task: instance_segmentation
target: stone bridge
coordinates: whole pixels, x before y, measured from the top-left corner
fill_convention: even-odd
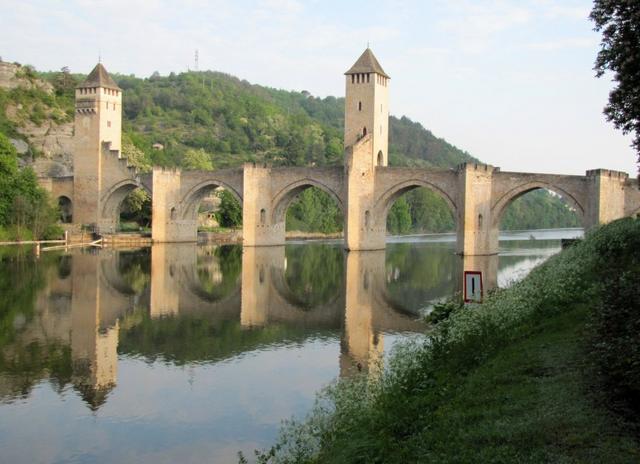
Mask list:
[[[385,248],[387,215],[392,204],[403,194],[413,189],[423,187],[430,189],[445,201],[455,219],[457,235],[457,251],[462,254],[475,255],[496,254],[498,249],[498,232],[500,221],[508,205],[520,196],[537,189],[547,189],[561,196],[580,218],[585,230],[618,218],[640,214],[640,193],[636,180],[621,172],[600,169],[589,171],[583,176],[506,172],[489,165],[469,163],[447,170],[377,166],[368,161],[371,141],[369,135],[347,150],[345,167],[317,168],[293,168],[244,165],[242,169],[201,172],[155,169],[153,173],[153,242],[195,241],[197,237],[197,206],[200,200],[214,188],[222,187],[230,191],[241,204],[243,211],[243,245],[248,246],[284,245],[286,210],[293,198],[306,188],[317,187],[330,195],[343,213],[345,229],[345,247],[349,250],[373,250]]]
[[[586,229],[623,217],[640,213],[640,193],[637,182],[624,173],[602,169],[587,171],[584,176],[505,172],[489,165],[468,163],[449,170],[388,167],[388,91],[389,77],[368,48],[346,74],[344,167],[271,167],[246,164],[240,168],[208,172],[172,170],[154,168],[152,174],[140,175],[121,154],[121,126],[122,92],[100,63],[76,90],[74,177],[40,180],[67,210],[65,216],[79,226],[86,226],[102,234],[113,234],[117,229],[120,207],[127,194],[136,188],[143,188],[152,194],[152,235],[155,243],[197,241],[197,215],[200,201],[214,189],[225,188],[243,205],[243,245],[248,246],[271,246],[284,244],[286,210],[293,198],[306,188],[316,187],[328,193],[336,202],[344,216],[345,248],[349,250],[376,250],[385,248],[386,221],[389,208],[398,197],[411,189],[426,187],[440,196],[450,208],[456,224],[458,253],[469,255],[489,255],[498,251],[498,227],[504,211],[512,201],[531,190],[548,189],[563,197],[580,217]]]

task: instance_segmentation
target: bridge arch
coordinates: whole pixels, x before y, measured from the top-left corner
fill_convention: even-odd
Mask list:
[[[332,197],[338,206],[342,214],[344,221],[345,211],[343,201],[339,194],[330,187],[319,181],[311,178],[304,178],[291,183],[280,190],[274,197],[272,204],[273,206],[271,214],[271,218],[272,224],[284,223],[286,212],[292,200],[303,191],[311,187],[316,187],[328,194]]]
[[[500,222],[508,206],[518,198],[532,191],[541,189],[551,191],[561,196],[575,211],[584,227],[585,225],[585,207],[577,200],[575,196],[567,190],[554,184],[542,181],[532,181],[520,185],[511,189],[494,202],[491,210],[492,224],[492,228],[496,229],[499,228]]]
[[[449,208],[457,228],[457,222],[458,210],[455,202],[451,196],[445,191],[436,185],[427,181],[420,179],[410,179],[397,184],[389,188],[380,196],[375,205],[376,217],[379,225],[384,224],[386,230],[386,222],[389,210],[396,200],[404,194],[412,190],[423,187],[428,189],[435,193],[446,202]],[[382,223],[379,221],[385,221]]]
[[[208,179],[195,185],[185,194],[180,202],[180,217],[183,219],[189,219],[193,220],[197,219],[198,206],[205,197],[218,188],[222,188],[231,193],[231,194],[238,202],[242,207],[243,201],[242,195],[237,190],[227,183],[218,179]]]
[[[127,195],[137,188],[143,188],[147,193],[151,193],[149,189],[143,184],[134,179],[125,179],[113,185],[103,196],[101,202],[102,202],[100,228],[105,230],[101,231],[114,233],[119,220],[120,207]]]

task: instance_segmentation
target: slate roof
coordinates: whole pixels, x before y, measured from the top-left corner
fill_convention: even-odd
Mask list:
[[[121,90],[116,83],[110,76],[104,66],[100,63],[98,63],[87,77],[84,82],[78,85],[78,88],[89,88],[100,87],[113,89],[117,90]]]
[[[345,74],[346,75],[375,72],[387,78],[390,78],[385,72],[374,55],[370,48],[367,48],[354,64]]]

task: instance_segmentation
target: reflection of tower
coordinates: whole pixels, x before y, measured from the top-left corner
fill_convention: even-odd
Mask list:
[[[151,317],[158,317],[175,314],[179,311],[180,289],[180,278],[179,274],[180,266],[180,257],[184,258],[186,250],[181,246],[174,244],[153,244],[151,251],[151,281],[150,304],[150,313]],[[196,265],[195,260],[192,265]]]
[[[497,287],[498,261],[500,257],[496,254],[492,255],[461,255],[459,263],[460,269],[458,274],[456,290],[461,296],[464,290],[464,271],[478,271],[482,273],[484,296],[486,292]]]
[[[345,327],[343,339],[341,343],[340,368],[341,376],[347,376],[356,370],[360,371],[375,372],[381,365],[383,349],[383,335],[375,330],[375,292],[381,290],[380,286],[384,284],[381,276],[384,272],[385,252],[381,250],[368,252],[351,252],[346,255],[345,288],[346,295],[345,302]]]
[[[270,292],[273,286],[271,280],[273,273],[279,273],[283,275],[285,270],[285,246],[276,246],[274,247],[244,247],[242,258],[242,287],[240,320],[243,327],[262,326],[266,324],[271,296]]]
[[[71,347],[73,363],[73,382],[91,408],[95,410],[103,404],[109,391],[115,386],[117,375],[117,351],[119,323],[116,315],[125,303],[124,310],[128,307],[128,299],[112,289],[108,289],[102,273],[100,256],[88,254],[78,254],[73,256],[72,269],[72,279],[73,289]]]

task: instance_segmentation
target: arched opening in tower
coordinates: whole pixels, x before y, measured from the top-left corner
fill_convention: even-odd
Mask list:
[[[66,224],[72,223],[73,217],[73,208],[72,201],[68,197],[64,196],[60,196],[58,199],[58,203],[59,219],[61,223]]]

